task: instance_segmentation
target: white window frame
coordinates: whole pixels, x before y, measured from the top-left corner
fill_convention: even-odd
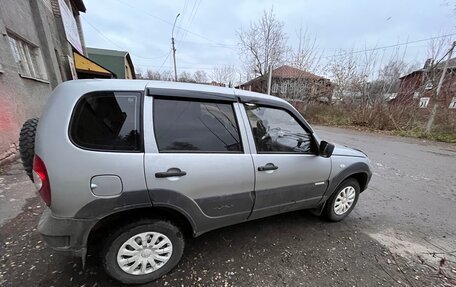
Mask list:
[[[11,49],[18,69],[19,74],[24,77],[41,80],[47,80],[47,75],[41,53],[40,49],[36,46],[14,35],[9,34],[7,35],[9,43]]]
[[[456,109],[456,97],[453,97],[449,105],[449,109]]]
[[[416,99],[420,97],[420,92],[416,91],[413,93],[413,99]]]
[[[282,82],[281,85],[280,90],[281,88],[281,94],[287,94],[288,86],[288,82]]]
[[[427,82],[425,86],[425,90],[432,90],[433,89],[433,85],[432,82],[428,81],[430,82]]]
[[[271,89],[272,93],[277,93],[278,91],[278,84],[277,83],[273,83],[272,86],[272,87]]]
[[[427,108],[428,105],[430,100],[430,97],[422,97],[420,98],[419,107],[422,108]]]

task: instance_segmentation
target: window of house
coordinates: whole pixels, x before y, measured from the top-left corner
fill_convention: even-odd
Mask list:
[[[456,109],[456,97],[453,97],[449,105],[449,109]]]
[[[288,92],[289,94],[293,94],[295,91],[295,84],[294,82],[290,82],[289,84],[288,82]]]
[[[73,142],[80,147],[84,148],[100,150],[121,151],[140,151],[141,145],[140,102],[141,94],[132,92],[95,92],[83,96],[77,105],[74,111],[70,127],[70,135]]]
[[[433,85],[432,82],[427,82],[425,86],[425,90],[429,90],[433,89]]]
[[[258,153],[312,153],[312,137],[299,123],[290,113],[282,109],[252,105],[245,105],[256,147]]]
[[[27,42],[14,36],[8,34],[8,40],[14,56],[14,58],[18,67],[19,73],[23,76],[29,77],[37,79],[47,79],[46,72],[45,74],[44,64],[42,60],[41,53],[38,47]]]
[[[282,84],[281,82],[281,92],[282,94],[286,94],[288,89],[288,84],[287,82],[283,82]]]
[[[154,101],[154,130],[159,152],[190,152],[237,153],[242,152],[242,147],[240,134],[233,107],[231,103],[223,103],[183,100],[166,99],[156,98]]]
[[[420,97],[420,92],[416,91],[415,91],[413,95],[413,99],[416,99]]]
[[[419,107],[422,108],[426,108],[428,106],[430,98],[428,97],[424,97],[420,98],[420,100]]]
[[[273,93],[277,93],[278,91],[278,85],[279,84],[276,83],[272,84],[272,90],[271,88],[272,92]]]

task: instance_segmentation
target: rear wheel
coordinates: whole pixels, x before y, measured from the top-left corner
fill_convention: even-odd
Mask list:
[[[31,180],[33,181],[32,171],[33,167],[33,160],[35,152],[35,139],[36,131],[39,120],[38,118],[33,118],[26,121],[23,125],[20,132],[19,143],[19,147],[20,155],[24,169]]]
[[[133,223],[125,225],[116,232],[110,236],[103,253],[104,266],[107,273],[115,279],[125,284],[143,284],[157,279],[172,270],[178,263],[182,256],[184,248],[184,240],[183,235],[179,228],[172,223],[167,221],[146,219]]]
[[[328,220],[333,221],[340,221],[350,214],[353,209],[357,203],[360,191],[360,187],[358,181],[352,178],[351,178],[344,181],[337,189],[334,193],[328,200],[325,207],[323,214]]]

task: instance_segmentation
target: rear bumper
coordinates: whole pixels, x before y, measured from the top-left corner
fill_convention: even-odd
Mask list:
[[[43,213],[38,224],[38,230],[47,244],[49,246],[55,250],[69,252],[80,257],[85,257],[87,250],[87,242],[90,231],[97,221],[98,220],[88,220],[64,218],[58,218],[53,216],[50,209],[46,208]]]

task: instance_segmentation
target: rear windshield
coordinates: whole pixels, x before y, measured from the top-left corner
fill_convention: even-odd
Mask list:
[[[71,140],[77,145],[83,148],[102,150],[125,151],[140,151],[141,130],[140,119],[140,107],[141,93],[131,92],[95,92],[86,95],[79,101],[75,109],[70,127]]]

